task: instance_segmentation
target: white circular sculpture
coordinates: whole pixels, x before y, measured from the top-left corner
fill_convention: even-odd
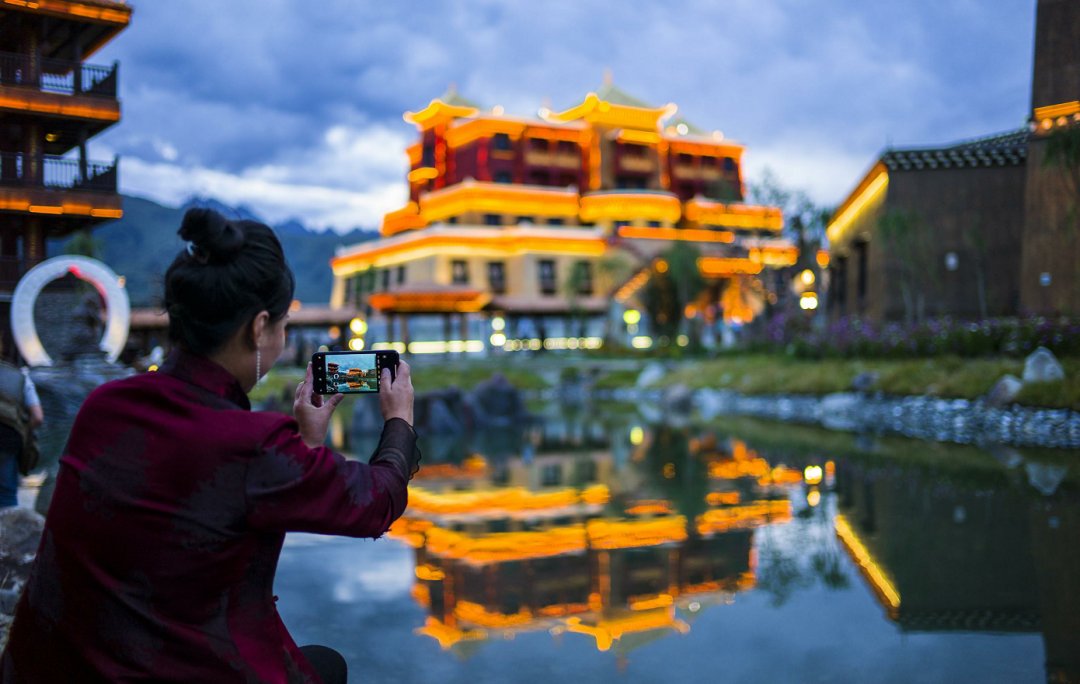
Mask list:
[[[14,291],[11,309],[11,326],[14,339],[21,354],[30,366],[51,366],[54,362],[44,348],[38,335],[34,319],[34,305],[40,293],[47,284],[70,273],[80,279],[93,285],[104,300],[108,316],[105,332],[100,344],[100,350],[105,351],[110,362],[115,362],[124,348],[129,333],[130,317],[130,300],[118,277],[108,266],[94,259],[78,256],[59,256],[45,261],[32,268],[20,279]]]

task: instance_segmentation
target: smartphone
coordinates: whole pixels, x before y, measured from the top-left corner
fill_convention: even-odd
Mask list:
[[[399,360],[399,352],[392,350],[369,351],[316,352],[312,357],[314,392],[319,394],[352,393],[379,393],[381,371],[388,368],[391,374],[391,378],[395,378]]]

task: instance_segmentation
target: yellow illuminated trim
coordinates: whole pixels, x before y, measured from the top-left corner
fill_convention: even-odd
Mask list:
[[[384,292],[372,294],[368,298],[368,302],[374,309],[385,312],[455,312],[466,313],[481,311],[491,299],[491,295],[480,291],[468,292],[404,292],[394,293]]]
[[[25,199],[12,199],[4,200],[0,199],[0,210],[7,211],[23,211],[36,214],[55,215],[89,216],[99,218],[120,218],[124,215],[122,209],[95,208],[89,205],[65,203],[59,206],[51,205],[36,205]]]
[[[468,181],[424,195],[421,199],[420,210],[426,222],[436,222],[468,212],[509,214],[551,217],[577,217],[579,209],[578,195],[575,191],[556,188],[533,187],[509,184]]]
[[[1047,119],[1053,119],[1080,113],[1080,101],[1071,101],[1062,103],[1040,107],[1034,110],[1034,118],[1039,121]]]
[[[383,236],[390,236],[411,229],[421,228],[427,225],[427,221],[419,214],[419,206],[414,202],[409,202],[405,207],[388,213],[384,216],[382,225],[380,231]]]
[[[669,607],[631,613],[625,616],[600,620],[594,625],[587,624],[577,617],[566,618],[566,631],[594,637],[598,651],[606,651],[625,634],[636,633],[661,629],[672,629],[682,634],[690,632],[690,626],[680,619],[676,618],[673,605]]]
[[[892,583],[842,514],[836,514],[834,523],[837,536],[858,565],[862,574],[871,585],[879,599],[885,603],[890,618],[894,619],[898,618],[901,601],[900,596]]]
[[[415,125],[422,130],[426,130],[452,119],[473,116],[478,112],[476,108],[450,105],[437,98],[431,101],[428,106],[418,112],[407,112],[402,116],[406,122]]]
[[[792,517],[790,500],[786,499],[760,501],[729,507],[706,511],[695,519],[695,527],[700,535],[723,533],[731,530],[755,528],[766,524],[788,522]]]
[[[419,167],[409,172],[407,176],[408,179],[411,183],[420,182],[433,179],[438,176],[438,171],[432,167]]]
[[[636,193],[629,191],[586,195],[580,199],[580,215],[582,221],[593,222],[604,220],[653,220],[674,223],[678,221],[682,213],[680,201],[673,195],[646,193]]]
[[[461,147],[482,138],[487,138],[499,133],[505,134],[514,139],[520,138],[526,129],[526,124],[522,122],[492,117],[479,117],[461,123],[450,128],[446,131],[445,138],[448,145],[452,148]]]
[[[827,228],[827,236],[831,244],[835,246],[842,240],[850,227],[863,210],[886,190],[889,180],[887,168],[879,161],[868,173],[856,189],[841,206]]]
[[[670,111],[668,107],[654,108],[644,108],[613,104],[603,100],[594,92],[590,92],[579,105],[559,113],[548,113],[545,118],[549,120],[562,122],[582,119],[588,122],[607,126],[629,128],[652,131],[657,131],[659,119]]]
[[[58,206],[30,205],[27,210],[31,213],[55,215],[60,215],[64,214],[64,207]]]
[[[580,145],[586,134],[586,129],[582,127],[578,127],[562,126],[558,127],[552,126],[541,126],[529,125],[525,132],[525,136],[531,138],[539,138],[551,141],[566,141],[576,143]]]
[[[661,139],[659,133],[651,131],[642,131],[630,129],[620,130],[617,136],[617,140],[624,143],[648,145],[656,145]]]
[[[620,237],[638,239],[677,240],[699,242],[732,243],[735,238],[734,234],[728,231],[720,231],[701,229],[692,229],[660,228],[633,226],[624,226],[619,228],[618,233]]]
[[[447,650],[462,641],[486,640],[487,634],[485,630],[461,630],[446,624],[430,616],[425,619],[425,625],[416,629],[414,633],[418,635],[429,636],[438,642],[442,650]]]
[[[408,156],[410,162],[410,166],[415,167],[422,163],[423,149],[422,144],[418,142],[406,148],[406,153]]]
[[[766,266],[777,267],[790,266],[795,264],[798,261],[799,251],[797,247],[792,246],[788,247],[773,247],[753,248],[749,250],[749,258]]]
[[[695,222],[742,228],[762,228],[776,231],[783,229],[783,215],[780,208],[774,207],[723,203],[697,199],[692,199],[685,203],[685,216],[687,220]]]
[[[76,97],[35,91],[15,92],[13,88],[0,87],[0,109],[10,109],[78,118],[116,122],[120,120],[120,111],[116,100],[104,99],[97,108],[87,101],[92,98]]]
[[[547,492],[534,492],[522,487],[517,487],[459,492],[436,493],[414,485],[410,490],[410,510],[439,515],[462,513],[548,510],[583,504],[602,505],[608,501],[610,495],[607,486],[597,485],[581,490],[568,488]]]
[[[91,6],[82,3],[68,2],[61,0],[2,0],[3,4],[14,7],[23,7],[29,9],[57,15],[69,15],[96,21],[126,25],[130,22],[131,8]]]
[[[755,275],[761,272],[762,264],[746,258],[700,257],[697,263],[701,274],[708,277],[717,277],[735,275]]]

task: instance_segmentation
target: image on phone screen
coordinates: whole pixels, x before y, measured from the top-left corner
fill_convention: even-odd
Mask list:
[[[331,392],[352,393],[379,392],[379,372],[376,366],[376,354],[336,354],[328,353],[323,357],[325,364],[325,380],[327,389]]]

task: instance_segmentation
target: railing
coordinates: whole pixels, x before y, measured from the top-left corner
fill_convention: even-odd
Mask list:
[[[36,187],[66,190],[78,190],[109,193],[117,193],[117,178],[118,158],[111,163],[97,162],[87,162],[49,155],[39,155],[35,157],[21,153],[0,152],[0,185],[11,186]]]
[[[85,95],[109,98],[115,98],[117,94],[118,63],[108,66],[91,65],[69,60],[47,59],[40,59],[36,70],[32,58],[28,55],[14,53],[0,52],[0,85],[31,87],[42,91],[70,95]]]

